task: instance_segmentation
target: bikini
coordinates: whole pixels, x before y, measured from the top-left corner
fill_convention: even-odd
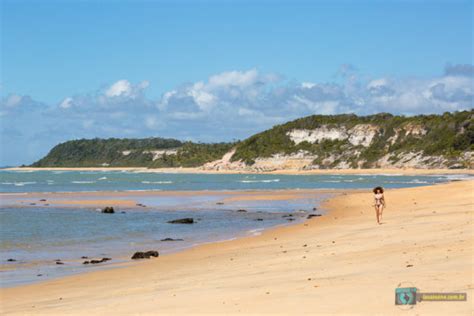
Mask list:
[[[375,194],[375,205],[378,206],[382,205],[383,204],[382,202],[383,194],[379,193],[380,194]]]

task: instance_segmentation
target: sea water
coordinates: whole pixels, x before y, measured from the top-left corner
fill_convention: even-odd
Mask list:
[[[292,214],[293,222],[304,220],[309,213],[331,194],[320,193],[304,198],[297,199],[262,201],[234,201],[223,205],[217,202],[226,197],[225,193],[218,194],[214,191],[292,189],[369,189],[379,184],[388,188],[410,187],[435,184],[470,176],[336,175],[310,175],[200,174],[173,174],[109,171],[41,171],[27,172],[2,170],[0,174],[0,192],[20,194],[31,192],[139,191],[144,190],[175,191],[180,190],[189,191],[196,190],[209,192],[194,195],[157,197],[146,195],[139,197],[138,201],[147,205],[147,209],[128,209],[124,206],[114,215],[102,214],[94,208],[80,207],[22,207],[0,206],[0,286],[7,287],[88,271],[130,262],[130,257],[135,251],[158,250],[163,255],[207,242],[231,239],[241,236],[255,235],[268,228],[289,223],[287,215]],[[108,257],[113,259],[107,263],[91,266],[82,264],[84,256],[97,259]],[[195,225],[171,224],[167,221],[190,216],[195,219]],[[178,241],[161,241],[166,238],[181,239]],[[65,265],[57,265],[55,259],[60,259]],[[237,212],[243,208],[248,212]],[[17,261],[9,262],[10,257]]]
[[[163,190],[251,190],[295,189],[297,188],[304,189],[328,188],[333,189],[346,189],[369,188],[375,185],[381,185],[388,188],[396,188],[410,186],[428,185],[467,176],[459,175],[419,176],[387,175],[278,175],[256,174],[199,174],[165,173],[121,171],[16,171],[0,170],[0,192],[16,193],[25,192],[69,192],[92,191]]]

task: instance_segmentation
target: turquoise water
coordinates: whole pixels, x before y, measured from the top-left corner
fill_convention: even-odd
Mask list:
[[[389,188],[426,185],[443,182],[460,176],[443,175],[439,176],[407,176],[385,175],[289,175],[221,174],[170,174],[138,172],[104,171],[40,171],[24,172],[0,170],[0,192],[61,192],[94,191],[159,190],[224,190],[277,189],[293,189],[297,188],[306,189],[324,188],[347,189],[368,188],[379,185]]]
[[[147,195],[133,196],[136,201],[148,205],[147,209],[129,209],[122,207],[115,215],[102,214],[93,208],[55,207],[34,206],[20,207],[0,203],[0,286],[7,287],[113,266],[117,263],[128,263],[134,251],[157,250],[162,254],[178,251],[202,243],[257,234],[267,228],[290,223],[285,215],[292,214],[296,222],[304,220],[315,206],[319,208],[320,202],[331,194],[318,193],[304,198],[279,201],[243,201],[227,202],[223,205],[216,203],[227,197],[225,192],[218,193],[214,191],[239,190],[311,189],[369,189],[377,185],[394,188],[428,185],[464,178],[469,176],[453,176],[339,175],[313,175],[309,176],[236,174],[232,175],[141,173],[113,171],[101,172],[57,171],[17,172],[1,170],[0,175],[0,193],[53,192],[118,191],[157,190],[163,191],[182,190],[188,191],[203,190],[208,194],[177,196],[159,196]],[[93,258],[111,257],[112,261],[95,266],[82,264],[82,256]],[[190,225],[177,225],[166,223],[170,220],[185,217],[193,217],[197,223]],[[165,238],[183,239],[182,241],[164,242]],[[61,259],[65,265],[56,265],[55,259]],[[245,213],[236,210],[247,209]],[[15,262],[7,262],[12,257]]]

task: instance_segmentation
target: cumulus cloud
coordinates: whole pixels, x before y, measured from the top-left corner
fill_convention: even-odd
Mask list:
[[[145,90],[149,85],[149,81],[142,81],[136,85],[132,85],[128,80],[119,80],[113,84],[105,90],[104,94],[107,98],[122,97],[131,98],[135,98],[141,94],[143,90]]]
[[[33,100],[30,96],[24,95],[12,94],[10,94],[5,97],[3,97],[0,101],[0,108],[7,109],[20,108],[33,107],[41,104],[40,103],[40,102]]]
[[[66,97],[59,105],[60,108],[66,109],[71,107],[73,103],[73,98],[69,97]]]
[[[104,88],[88,94],[71,96],[64,98],[58,105],[58,107],[64,110],[68,109],[82,111],[101,108],[108,109],[111,105],[115,108],[125,107],[145,104],[149,105],[149,101],[145,97],[145,90],[149,87],[149,82],[147,80],[134,84],[127,80],[119,80]]]
[[[150,99],[145,95],[150,85],[148,81],[134,82],[122,79],[89,93],[63,97],[57,104],[49,105],[38,102],[27,96],[11,94],[2,99],[0,105],[1,130],[3,137],[4,146],[12,149],[12,157],[23,157],[20,162],[30,162],[38,158],[57,142],[78,138],[109,137],[145,137],[156,136],[205,141],[224,141],[243,138],[277,124],[307,115],[318,114],[354,113],[362,115],[384,112],[399,114],[439,113],[473,108],[473,65],[447,65],[441,75],[430,78],[371,77],[359,74],[353,65],[343,65],[338,71],[338,82],[290,81],[271,73],[263,73],[257,69],[237,70],[218,73],[197,82],[186,83],[164,92],[158,99]],[[40,148],[33,157],[22,151],[28,142],[39,142],[34,148]]]

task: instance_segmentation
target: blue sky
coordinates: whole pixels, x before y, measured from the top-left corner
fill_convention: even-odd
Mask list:
[[[472,108],[473,82],[472,53],[473,35],[472,21],[473,7],[470,1],[158,1],[24,1],[1,0],[1,140],[3,149],[0,158],[0,166],[30,163],[43,155],[58,142],[76,138],[162,136],[205,141],[223,141],[243,138],[277,124],[305,115],[346,113],[369,114],[382,111],[408,115],[459,110]]]

